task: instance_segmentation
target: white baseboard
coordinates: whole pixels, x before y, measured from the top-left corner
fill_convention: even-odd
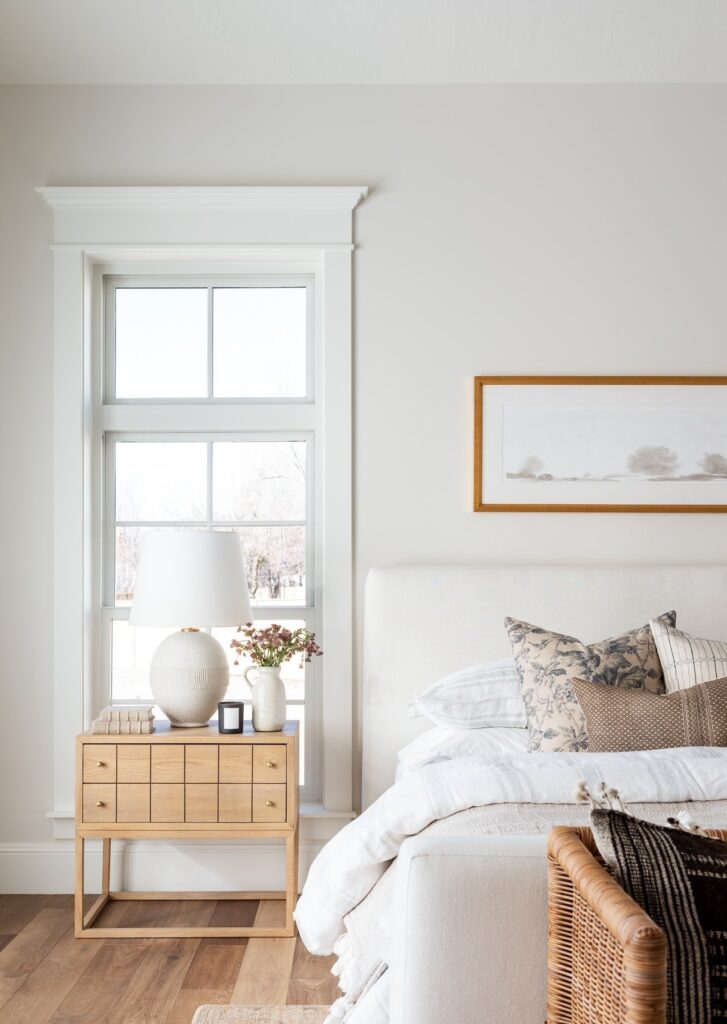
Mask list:
[[[218,840],[189,840],[170,842],[155,840],[123,841],[112,842],[112,889],[138,890],[212,890],[279,890],[284,887],[285,869],[284,844],[280,841]],[[74,843],[70,840],[57,840],[44,843],[0,843],[0,893],[71,893],[74,885]],[[86,891],[98,893],[101,865],[101,847],[99,841],[89,840],[86,844]],[[322,839],[301,839],[299,880],[302,885],[312,861],[326,841]]]

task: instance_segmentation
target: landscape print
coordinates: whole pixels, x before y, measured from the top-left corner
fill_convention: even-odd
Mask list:
[[[708,486],[718,481],[727,481],[727,407],[586,407],[506,406],[502,410],[502,475],[505,482],[592,484],[648,483],[658,485],[692,482]]]

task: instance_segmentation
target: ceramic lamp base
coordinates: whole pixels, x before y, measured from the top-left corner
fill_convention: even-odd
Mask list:
[[[223,700],[229,684],[229,670],[227,657],[223,648],[210,634],[200,631],[181,631],[172,634],[164,640],[155,653],[150,666],[150,685],[155,701],[167,716],[172,726],[183,728],[199,727],[207,724],[219,702]]]

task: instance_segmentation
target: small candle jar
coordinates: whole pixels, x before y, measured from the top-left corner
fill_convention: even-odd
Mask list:
[[[218,730],[220,734],[242,733],[244,726],[244,703],[236,701],[226,701],[218,704]]]

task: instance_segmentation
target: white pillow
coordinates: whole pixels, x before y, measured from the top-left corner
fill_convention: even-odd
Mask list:
[[[527,728],[527,720],[524,703],[521,696],[519,675],[513,659],[505,658],[500,660],[470,667],[451,674],[438,681],[409,705],[409,717],[425,716],[436,725],[452,729],[476,729],[494,727]]]
[[[656,645],[664,676],[666,692],[668,694],[700,684],[727,676],[727,642],[699,638],[676,628],[668,626],[659,620],[650,620],[650,626]]]
[[[402,775],[420,768],[427,764],[459,757],[474,755],[493,756],[512,753],[526,753],[529,735],[526,729],[514,728],[496,728],[453,730],[436,727],[425,732],[398,752],[397,780]]]

